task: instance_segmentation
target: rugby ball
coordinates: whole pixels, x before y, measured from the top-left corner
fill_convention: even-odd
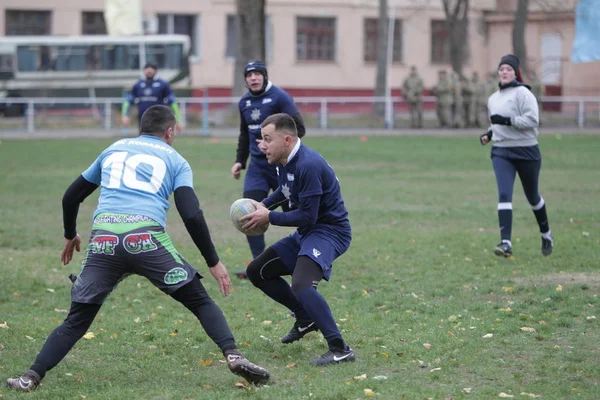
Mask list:
[[[270,224],[266,224],[247,231],[242,229],[242,226],[248,221],[240,221],[240,218],[255,211],[256,207],[252,203],[252,199],[243,198],[237,200],[231,205],[230,210],[230,217],[235,228],[239,231],[243,233],[248,236],[256,236],[264,234],[267,230]]]

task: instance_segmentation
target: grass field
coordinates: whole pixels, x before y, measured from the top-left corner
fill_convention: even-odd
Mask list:
[[[542,136],[540,145],[544,157],[541,184],[556,242],[554,255],[542,258],[537,224],[517,180],[514,202],[513,258],[497,259],[491,250],[498,241],[495,182],[487,148],[481,148],[476,138],[432,137],[306,138],[306,143],[319,150],[336,170],[353,225],[354,240],[350,250],[335,263],[332,279],[320,285],[349,344],[357,351],[357,362],[324,368],[311,367],[308,361],[326,351],[326,344],[317,332],[289,346],[279,342],[293,322],[286,310],[271,301],[247,281],[233,280],[234,293],[223,299],[174,208],[169,213],[169,231],[179,251],[207,277],[203,281],[224,312],[244,354],[273,373],[269,386],[245,389],[235,386],[241,379],[229,373],[218,350],[191,314],[138,276],[126,279],[110,296],[91,328],[95,338],[80,341],[64,361],[48,374],[37,392],[21,395],[0,388],[0,397],[8,399],[293,399],[491,399],[495,398],[600,399],[600,160],[600,143],[597,136]],[[65,318],[70,299],[69,273],[78,273],[82,252],[65,268],[58,257],[63,243],[61,201],[65,189],[112,140],[79,140],[3,141],[0,145],[0,379],[22,373],[28,368],[49,333]],[[241,195],[241,183],[231,179],[229,172],[235,153],[235,141],[181,137],[174,145],[190,162],[195,172],[195,185],[218,251],[231,272],[241,268],[250,255],[244,238],[228,220],[228,206]],[[80,207],[79,232],[87,240],[97,192]],[[270,243],[292,231],[271,226],[266,237]]]

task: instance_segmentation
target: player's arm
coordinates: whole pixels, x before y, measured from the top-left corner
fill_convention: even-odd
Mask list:
[[[281,112],[285,113],[291,116],[295,121],[298,133],[298,137],[302,138],[306,132],[306,128],[301,114],[292,98],[289,94],[285,93],[281,100]]]
[[[242,112],[240,108],[240,133],[238,139],[238,147],[237,147],[235,163],[240,163],[243,169],[245,169],[246,163],[249,156],[249,134],[248,127],[245,120]]]
[[[202,211],[200,207],[198,199],[192,187],[186,186],[182,186],[175,189],[174,196],[176,207],[185,225],[187,230],[195,244],[201,253],[209,267],[213,267],[219,264],[219,257],[213,244],[207,224]]]
[[[286,200],[286,199],[281,189],[281,185],[277,189],[266,198],[261,201],[261,202],[266,208],[271,209],[273,206],[281,204],[282,202]]]
[[[64,194],[62,201],[64,235],[65,239],[71,240],[77,236],[76,222],[80,204],[92,193],[98,188],[97,184],[90,182],[80,175],[68,188]]]
[[[165,82],[164,85],[164,97],[166,101],[170,106],[173,111],[176,118],[177,123],[181,123],[180,110],[178,105],[176,101],[176,98],[173,92],[169,83]]]
[[[136,96],[137,91],[138,83],[135,83],[131,90],[125,98],[125,99],[122,105],[121,113],[123,117],[127,116],[129,112],[132,103],[133,103]]]
[[[269,214],[269,221],[272,225],[302,227],[316,224],[319,208],[321,196],[319,195],[312,195],[314,196],[300,197],[299,200],[298,208],[287,212],[279,212],[271,211]]]

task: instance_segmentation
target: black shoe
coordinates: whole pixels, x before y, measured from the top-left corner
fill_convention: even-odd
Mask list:
[[[6,384],[7,388],[19,391],[26,392],[32,391],[38,387],[41,380],[40,376],[34,371],[29,370],[22,376],[14,378],[9,378]]]
[[[232,352],[226,355],[227,364],[230,370],[234,374],[242,377],[249,382],[257,385],[265,382],[269,379],[270,375],[268,371],[261,367],[252,363],[238,352]]]
[[[237,278],[242,279],[248,279],[247,275],[246,270],[240,270],[242,271],[237,271],[235,274]]]
[[[331,364],[335,364],[343,362],[355,361],[355,354],[352,349],[348,348],[348,350],[330,350],[318,358],[310,361],[311,364],[314,365],[319,366]]]
[[[553,248],[553,237],[550,233],[550,237],[549,239],[545,238],[542,236],[541,240],[542,242],[541,251],[544,256],[548,256],[548,255],[552,254]]]
[[[495,255],[500,256],[508,257],[512,256],[512,250],[511,245],[505,242],[502,242],[495,247],[494,251]]]
[[[307,334],[314,331],[317,331],[318,329],[314,322],[302,323],[296,320],[296,322],[289,332],[281,339],[282,343],[287,344],[294,342],[303,338]]]

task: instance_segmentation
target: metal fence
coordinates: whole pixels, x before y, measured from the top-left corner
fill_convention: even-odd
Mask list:
[[[122,129],[120,109],[123,99],[119,98],[1,98],[0,104],[0,130],[21,131],[32,133],[37,131],[68,130],[82,129],[111,131]],[[294,99],[303,116],[308,128],[333,129],[399,129],[410,128],[408,105],[402,97],[381,98],[373,97],[298,97]],[[213,130],[219,130],[223,128],[235,128],[239,126],[238,98],[224,97],[196,97],[192,98],[178,98],[182,119],[187,131],[197,131],[206,135],[211,135]],[[600,97],[554,97],[544,96],[540,102],[540,121],[543,126],[571,128],[600,127]],[[435,97],[424,97],[424,128],[436,128],[438,124]],[[479,111],[483,127],[487,125],[487,112],[483,109]],[[455,113],[455,118],[461,118],[461,113]],[[132,121],[137,117],[132,114]]]

